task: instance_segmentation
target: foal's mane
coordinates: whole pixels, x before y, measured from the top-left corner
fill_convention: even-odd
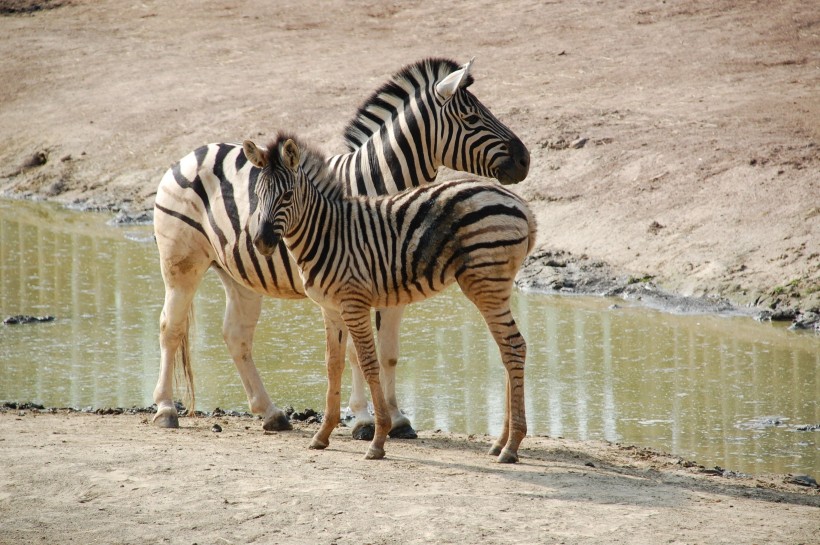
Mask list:
[[[325,155],[320,151],[305,142],[299,137],[291,133],[280,131],[267,147],[268,168],[283,167],[280,151],[280,146],[290,139],[297,145],[300,151],[300,166],[312,184],[324,194],[328,196],[342,196],[342,186],[328,168]]]

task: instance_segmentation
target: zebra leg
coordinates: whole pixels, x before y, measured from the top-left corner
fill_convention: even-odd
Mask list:
[[[261,311],[262,296],[239,284],[224,271],[217,270],[222,281],[226,296],[226,307],[223,323],[223,337],[238,371],[247,396],[251,413],[263,415],[263,429],[270,431],[291,430],[292,426],[286,414],[274,404],[267,393],[252,357],[253,336]]]
[[[376,315],[377,337],[379,360],[381,364],[380,371],[380,377],[386,400],[391,417],[392,427],[389,433],[390,438],[416,439],[418,435],[413,428],[410,421],[402,412],[398,406],[396,394],[396,370],[399,354],[399,342],[400,324],[405,306],[377,310]]]
[[[173,400],[173,383],[176,365],[182,365],[182,374],[186,379],[189,396],[191,400],[189,409],[193,410],[195,398],[189,344],[189,332],[192,319],[193,299],[196,291],[209,264],[206,260],[200,262],[188,257],[176,261],[165,256],[170,253],[160,244],[161,270],[165,286],[165,297],[160,319],[160,371],[157,383],[153,393],[153,399],[158,408],[153,420],[154,425],[164,428],[179,428],[178,413]]]
[[[527,431],[524,396],[524,367],[526,356],[526,343],[518,328],[512,315],[509,303],[511,284],[504,290],[500,290],[496,280],[490,280],[491,275],[487,272],[480,276],[468,272],[457,280],[464,294],[476,305],[482,315],[500,351],[503,364],[507,374],[505,419],[501,435],[490,449],[488,454],[497,456],[500,463],[513,463],[518,461],[518,448]]]
[[[357,354],[351,337],[349,337],[347,344],[347,356],[351,364],[352,385],[351,394],[349,402],[349,408],[353,415],[355,423],[352,432],[352,438],[359,440],[372,440],[374,435],[375,427],[375,422],[368,409],[366,393],[366,382],[360,368]]]
[[[376,311],[377,342],[380,366],[380,378],[391,417],[392,427],[388,435],[392,438],[414,439],[418,436],[410,421],[398,407],[395,386],[395,376],[399,353],[399,328],[404,306],[388,308]],[[375,429],[375,421],[368,411],[364,376],[361,371],[351,337],[348,347],[348,358],[351,362],[353,383],[349,406],[355,418],[355,423],[352,433],[353,438],[361,440],[372,440]]]
[[[341,388],[341,379],[344,368],[344,360],[347,331],[340,315],[336,312],[323,309],[323,315],[326,338],[326,351],[325,356],[326,360],[328,381],[325,412],[320,428],[312,438],[309,448],[314,449],[323,449],[328,446],[331,433],[336,427],[340,420]]]
[[[504,419],[501,433],[488,452],[491,456],[496,456],[500,455],[509,438],[510,427],[511,401],[510,381],[509,376],[505,382],[505,417]]]
[[[502,309],[493,309],[486,313],[482,312],[495,340],[499,347],[507,375],[506,388],[506,411],[502,434],[490,450],[490,455],[498,455],[498,461],[504,463],[513,463],[518,461],[518,448],[527,431],[524,396],[524,368],[526,356],[526,342],[517,327],[508,305]]]
[[[380,459],[385,456],[384,445],[388,432],[391,427],[391,419],[379,377],[380,371],[370,319],[370,307],[356,304],[348,304],[343,307],[342,316],[349,333],[353,339],[361,370],[370,388],[371,397],[373,401],[375,417],[375,427],[374,436],[366,454],[365,459]]]

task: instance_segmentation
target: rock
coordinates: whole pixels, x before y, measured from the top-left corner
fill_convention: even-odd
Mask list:
[[[793,323],[789,326],[789,330],[813,330],[820,331],[820,313],[812,311],[808,311],[797,314],[794,318]]]
[[[14,315],[7,318],[3,320],[3,325],[14,325],[18,324],[39,323],[50,322],[55,320],[55,317],[50,315],[37,317],[28,315]]]
[[[808,424],[804,425],[799,425],[795,427],[796,432],[797,431],[820,431],[820,424]]]
[[[793,475],[787,478],[785,482],[792,484],[809,487],[816,488],[820,488],[816,480],[812,477],[808,475]]]
[[[110,225],[148,225],[153,223],[153,213],[147,211],[136,213],[129,213],[121,211],[107,223]]]
[[[314,410],[309,408],[301,412],[294,412],[289,416],[293,420],[300,421],[304,421],[309,423],[320,422],[321,418],[319,414]]]

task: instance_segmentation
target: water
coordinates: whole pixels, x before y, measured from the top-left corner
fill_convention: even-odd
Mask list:
[[[747,318],[711,316],[677,316],[626,304],[614,310],[610,299],[517,294],[513,309],[528,343],[526,396],[529,433],[583,439],[601,439],[661,449],[710,467],[715,465],[741,472],[820,473],[820,431],[796,431],[799,425],[820,424],[820,336],[790,332],[778,324],[758,324]],[[31,401],[49,406],[104,407],[149,406],[158,371],[159,353],[157,335],[163,288],[150,226],[110,227],[106,215],[71,212],[50,205],[0,200],[0,317],[21,314],[57,316],[55,322],[0,327],[0,400]],[[417,428],[469,433],[498,433],[503,415],[504,374],[496,348],[477,312],[455,288],[435,298],[407,309],[402,329],[402,356],[398,373],[398,397]],[[266,299],[254,350],[260,372],[272,398],[281,406],[323,408],[325,387],[323,332],[320,311],[312,302]],[[194,353],[198,408],[247,410],[246,396],[220,336],[224,297],[217,275],[209,272],[197,298]]]

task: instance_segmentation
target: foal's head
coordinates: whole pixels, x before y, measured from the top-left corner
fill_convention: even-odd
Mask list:
[[[258,178],[256,189],[258,200],[256,227],[251,227],[254,246],[259,252],[267,256],[271,255],[281,240],[296,227],[296,215],[294,211],[294,186],[298,176],[305,176],[300,167],[300,148],[293,139],[281,135],[264,151],[248,140],[243,143],[243,149],[246,156],[251,163],[262,170]]]

